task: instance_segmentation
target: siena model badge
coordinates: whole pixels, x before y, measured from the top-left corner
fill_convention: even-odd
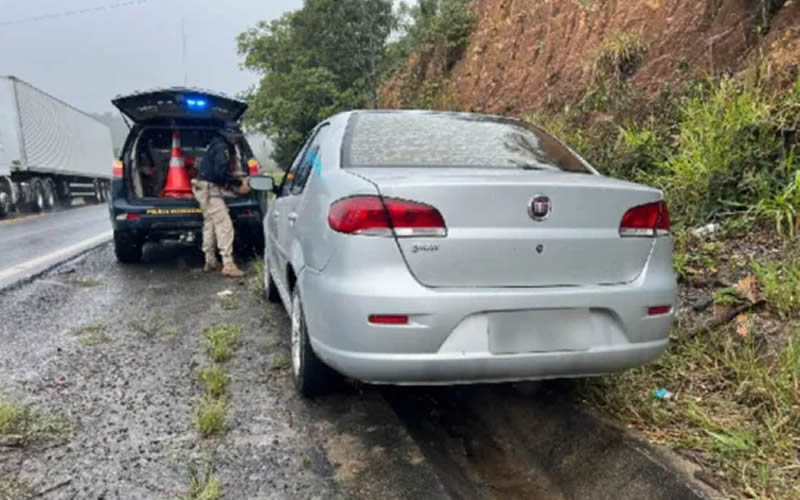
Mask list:
[[[536,195],[531,200],[528,207],[528,212],[531,218],[537,221],[542,221],[548,218],[552,209],[551,201],[549,197],[542,195]]]

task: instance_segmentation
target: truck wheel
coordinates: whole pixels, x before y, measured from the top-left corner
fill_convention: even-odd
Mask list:
[[[95,181],[94,186],[94,202],[99,203],[97,204],[104,202],[103,197],[102,188],[100,182],[101,181]]]
[[[140,262],[142,258],[142,249],[143,245],[142,241],[135,237],[132,233],[123,231],[114,231],[114,249],[116,257],[119,262],[127,264]]]
[[[11,210],[12,200],[12,192],[10,186],[7,186],[3,178],[0,178],[0,218],[9,214]]]
[[[296,388],[303,396],[312,397],[322,395],[330,391],[334,383],[339,378],[338,374],[322,362],[315,354],[309,340],[302,302],[299,291],[299,287],[295,286],[292,295],[291,326],[291,346],[292,372]]]
[[[55,207],[57,202],[55,190],[55,186],[52,181],[48,180],[42,183],[44,192],[44,201],[46,210],[51,210]]]
[[[32,211],[39,213],[44,211],[46,207],[45,200],[45,193],[44,188],[41,181],[35,178],[32,182],[32,187],[31,187],[33,196],[31,206]]]

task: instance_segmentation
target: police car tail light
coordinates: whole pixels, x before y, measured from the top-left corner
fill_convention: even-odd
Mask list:
[[[335,231],[347,234],[357,234],[379,236],[415,237],[432,236],[446,236],[446,225],[441,213],[434,207],[422,203],[406,200],[366,195],[368,196],[355,196],[339,200],[330,207],[328,219],[330,227]]]
[[[122,161],[117,160],[113,162],[112,167],[112,174],[113,178],[122,178],[123,176],[124,165]]]
[[[252,177],[252,175],[258,175],[260,171],[260,165],[257,160],[253,159],[249,159],[248,164],[249,173]]]

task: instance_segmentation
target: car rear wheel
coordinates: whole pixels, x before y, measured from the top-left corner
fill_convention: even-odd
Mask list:
[[[270,265],[267,257],[265,254],[264,261],[264,287],[263,292],[266,300],[271,303],[276,303],[280,302],[280,296],[276,285],[270,273]]]
[[[142,257],[142,248],[144,244],[132,234],[124,231],[114,231],[114,249],[117,260],[122,263],[137,263],[141,261]]]
[[[339,376],[319,359],[314,352],[309,340],[302,302],[298,287],[295,287],[292,293],[291,328],[291,352],[293,376],[296,388],[301,394],[307,397],[313,397],[325,394],[331,390],[333,383]]]

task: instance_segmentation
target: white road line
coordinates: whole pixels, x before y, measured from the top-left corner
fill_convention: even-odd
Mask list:
[[[54,263],[64,258],[101,243],[111,238],[112,232],[108,231],[43,256],[32,259],[0,272],[0,281],[2,281],[23,273],[29,272],[39,267]]]

